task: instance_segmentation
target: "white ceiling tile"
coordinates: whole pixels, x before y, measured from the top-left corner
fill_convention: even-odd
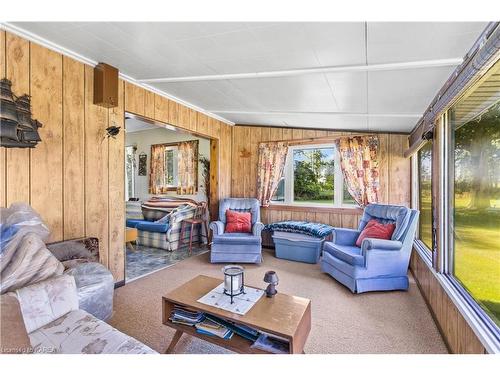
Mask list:
[[[408,117],[368,117],[368,128],[370,131],[391,132],[402,132],[406,133],[410,132],[416,125],[419,119],[420,118]]]
[[[235,80],[231,81],[236,87],[249,96],[255,98],[269,111],[336,111],[337,109],[332,93],[326,80],[321,74],[312,74],[307,75],[288,77],[249,79]]]
[[[412,22],[376,22],[368,24],[368,64],[426,60],[454,58],[461,58],[465,55],[487,24],[482,22]]]
[[[365,24],[362,22],[345,22],[319,23],[308,23],[305,25],[306,37],[309,42],[311,47],[315,52],[322,66],[352,65],[359,64],[363,64],[366,62],[365,49]]]
[[[368,112],[373,113],[423,113],[439,90],[453,71],[454,67],[433,67],[433,68],[387,71],[369,72],[368,77]]]
[[[368,131],[368,123],[366,117],[361,116],[357,117],[344,116],[324,114],[302,115],[303,114],[288,115],[266,114],[267,115],[249,114],[220,114],[238,124],[259,125],[266,125],[290,127],[312,128],[316,129],[335,130],[345,130]]]
[[[325,74],[333,93],[339,111],[343,112],[366,113],[368,109],[367,106],[367,72],[359,72],[357,73],[333,73]]]

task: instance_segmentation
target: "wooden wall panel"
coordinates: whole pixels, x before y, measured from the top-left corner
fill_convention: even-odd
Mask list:
[[[169,118],[168,123],[172,125],[177,126],[179,122],[179,114],[180,104],[172,100],[169,100]]]
[[[108,267],[108,216],[108,201],[109,197],[108,184],[108,141],[105,132],[108,122],[108,109],[93,105],[93,69],[89,66],[85,66],[85,165],[85,205],[86,235],[99,238],[100,252],[100,259],[101,263]]]
[[[6,204],[6,149],[2,147],[0,150],[0,206],[5,208]],[[0,75],[5,78],[6,72],[6,34],[4,30],[0,30]]]
[[[379,134],[379,151],[378,155],[379,159],[380,186],[379,191],[379,198],[381,202],[388,202],[389,192],[389,164],[388,159],[389,149],[388,151],[389,143],[389,134]]]
[[[423,261],[418,252],[414,250],[411,257],[410,268],[420,290],[430,309],[434,319],[444,339],[447,346],[451,353],[464,354],[485,354],[485,349],[467,322],[460,313],[435,276],[427,264]]]
[[[405,135],[401,135],[389,134],[389,151],[388,158],[389,162],[388,166],[389,176],[389,191],[388,202],[392,204],[403,204],[409,206],[410,204],[410,161],[402,155],[408,147],[408,137]]]
[[[154,120],[155,117],[155,93],[145,90],[144,107],[144,116]]]
[[[189,129],[192,131],[197,131],[197,122],[198,120],[197,111],[193,110],[194,109],[189,109]]]
[[[136,85],[132,84],[128,82],[125,82],[125,111],[136,114],[140,115],[145,116],[145,100],[146,90]]]
[[[190,117],[190,108],[187,107],[183,105],[180,105],[179,111],[179,115],[178,126],[184,129],[191,130],[196,130],[191,128]]]
[[[85,137],[85,65],[70,58],[63,56],[63,176],[63,226],[64,230],[63,235],[64,239],[83,237],[85,233],[85,174],[84,145]]]
[[[221,147],[219,147],[220,156],[219,171],[219,197],[222,198],[231,196],[231,144],[232,138],[231,140],[232,132],[231,134],[232,127],[223,123],[220,124],[221,130],[220,143]]]
[[[109,233],[108,266],[114,277],[115,281],[119,281],[125,278],[124,236],[125,216],[125,193],[124,189],[125,173],[124,163],[125,159],[125,132],[121,131],[117,137],[109,139],[108,144],[109,165],[108,174],[108,210],[109,214],[108,221]],[[118,106],[108,110],[109,124],[124,127],[124,83],[119,80],[119,97]]]
[[[154,119],[160,122],[167,123],[168,123],[169,117],[169,110],[168,99],[165,98],[157,94],[155,94],[154,99],[155,104],[154,115]]]
[[[30,188],[31,204],[34,209],[40,213],[50,229],[51,233],[50,241],[58,241],[63,239],[63,164],[62,160],[63,152],[62,138],[63,134],[62,117],[62,56],[59,54],[33,43],[31,47],[30,70],[31,76],[30,80],[31,88],[33,117],[39,120],[44,125],[39,130],[42,141],[31,152],[31,161],[30,170],[32,182]]]
[[[208,118],[205,114],[198,112],[197,113],[197,126],[196,131],[201,134],[209,134],[208,129]]]
[[[15,202],[30,202],[30,149],[12,148],[6,150],[6,180],[7,184],[6,193],[6,204],[9,205]],[[10,33],[6,33],[6,53],[7,57],[6,64],[6,77],[12,81],[12,89],[15,95],[30,94],[30,45],[28,41],[15,35]]]
[[[219,148],[219,140],[211,139],[210,142],[210,208],[209,206],[210,216],[211,220],[215,220],[218,216],[218,211],[219,185],[218,187],[220,173],[219,166],[219,155],[220,157]]]

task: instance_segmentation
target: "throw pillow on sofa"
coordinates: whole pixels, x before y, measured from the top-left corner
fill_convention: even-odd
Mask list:
[[[226,225],[225,232],[230,233],[251,233],[251,212],[239,212],[230,210],[226,210]]]
[[[45,244],[37,234],[33,233],[28,233],[20,238],[13,238],[5,248],[2,257],[2,266],[0,270],[0,278],[2,281],[0,284],[0,293],[3,293],[16,290],[30,284],[45,280],[63,273],[64,267],[62,263],[47,249]]]
[[[366,238],[387,239],[387,240],[391,239],[396,226],[395,224],[383,224],[372,218],[367,224],[360,234],[356,242],[356,247],[361,247],[363,240]]]

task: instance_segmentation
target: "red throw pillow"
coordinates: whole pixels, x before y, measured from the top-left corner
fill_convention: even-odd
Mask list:
[[[361,247],[362,241],[366,238],[388,239],[392,239],[391,238],[396,226],[395,224],[383,224],[372,218],[367,224],[360,234],[356,242],[356,246]]]
[[[226,223],[225,232],[232,233],[247,233],[251,232],[251,212],[241,212],[226,210]]]

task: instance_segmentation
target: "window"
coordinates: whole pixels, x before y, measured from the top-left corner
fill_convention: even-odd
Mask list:
[[[126,180],[125,182],[126,186],[125,193],[125,197],[126,201],[135,196],[135,171],[136,165],[135,158],[136,146],[126,146],[125,151],[125,172]]]
[[[450,193],[449,214],[451,221],[449,228],[449,237],[450,247],[448,267],[448,273],[452,275],[498,326],[500,326],[500,101],[491,102],[495,83],[486,79],[482,85],[457,103],[449,112],[450,154],[448,186]]]
[[[431,182],[432,170],[432,142],[427,142],[418,152],[417,157],[418,203],[418,207],[420,211],[419,226],[418,237],[428,249],[433,249],[433,226],[432,203],[432,186]]]
[[[339,157],[334,145],[328,144],[326,145],[300,146],[293,146],[289,148],[284,174],[273,197],[272,201],[276,203],[294,204],[301,205],[329,205],[333,206],[352,205],[356,204],[345,186],[340,166]]]
[[[164,152],[164,161],[165,165],[164,168],[165,174],[164,178],[165,178],[164,186],[171,187],[177,187],[177,175],[178,165],[177,161],[178,155],[178,146],[166,146]]]

